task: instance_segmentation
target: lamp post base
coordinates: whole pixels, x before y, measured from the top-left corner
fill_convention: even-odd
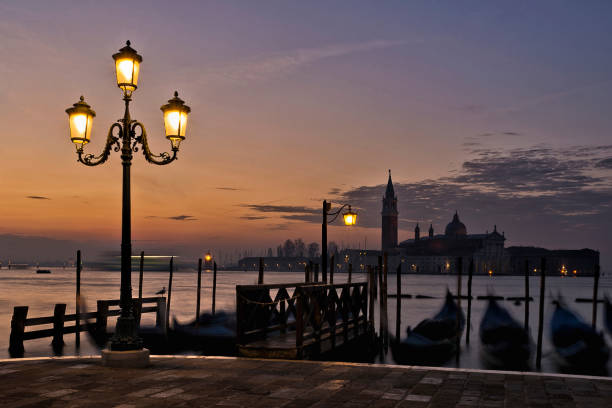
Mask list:
[[[125,351],[114,351],[106,349],[102,351],[102,365],[110,367],[127,368],[143,368],[148,366],[150,362],[149,356],[150,354],[148,349],[133,350]]]

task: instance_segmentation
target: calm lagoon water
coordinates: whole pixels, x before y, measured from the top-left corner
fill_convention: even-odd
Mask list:
[[[67,303],[66,313],[75,313],[75,273],[74,269],[51,268],[52,274],[36,274],[34,270],[0,270],[0,358],[8,358],[8,348],[11,316],[14,306],[29,306],[28,317],[51,316],[55,303]],[[447,286],[455,293],[457,282],[456,276],[442,275],[402,275],[402,293],[435,296],[435,299],[402,299],[402,334],[405,335],[407,326],[414,326],[421,320],[434,314],[440,309]],[[551,303],[553,298],[561,294],[568,304],[589,323],[591,318],[591,303],[574,303],[576,297],[592,297],[593,278],[547,277],[542,371],[551,372],[559,371],[554,361],[550,338],[549,325],[554,307]],[[181,270],[174,273],[172,296],[171,315],[183,322],[193,319],[195,314],[197,274],[196,270]],[[86,269],[82,273],[82,283],[81,292],[90,311],[94,311],[97,299],[115,299],[119,297],[120,273]],[[258,272],[219,271],[217,286],[217,310],[235,311],[235,284],[256,284]],[[492,294],[503,296],[522,296],[524,289],[524,277],[476,276],[473,280],[473,296]],[[484,368],[480,357],[478,331],[480,320],[488,302],[475,300],[472,303],[472,315],[470,345],[466,346],[464,337],[459,367]],[[155,292],[168,285],[168,274],[164,272],[144,272],[143,297],[155,296]],[[531,277],[530,282],[530,294],[534,299],[530,307],[530,325],[533,338],[537,336],[539,277]],[[25,342],[26,357],[52,355],[49,338]],[[265,283],[284,283],[300,282],[304,273],[275,272],[265,272]],[[202,275],[202,312],[211,310],[212,273],[208,271]],[[82,333],[80,355],[87,355],[100,353],[89,340],[86,333]],[[501,302],[519,321],[523,320],[524,310],[523,305],[517,306],[511,301]],[[612,295],[612,276],[603,276],[600,282],[600,298],[604,294]],[[395,299],[389,297],[388,306],[389,329],[392,333],[395,329]],[[74,345],[74,335],[65,335],[65,355],[77,354]],[[389,293],[396,293],[396,275],[389,275],[388,284]],[[138,295],[138,272],[133,272],[133,295]],[[598,329],[603,329],[603,308],[600,304],[598,315]],[[335,274],[335,283],[345,283],[347,274]],[[145,314],[142,323],[154,323],[154,314]],[[355,273],[353,281],[366,281],[365,274]],[[379,360],[389,363],[393,363],[390,353]],[[462,294],[467,292],[467,279],[463,279]],[[611,333],[606,333],[606,341],[612,346]],[[454,367],[458,365],[453,358],[446,366]],[[462,304],[465,312],[468,302],[463,299]],[[612,361],[607,372],[612,374]],[[378,328],[378,309],[375,316]],[[109,323],[109,327],[114,327],[114,320]]]

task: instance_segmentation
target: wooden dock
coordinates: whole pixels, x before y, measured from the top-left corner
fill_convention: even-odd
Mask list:
[[[237,325],[237,335],[238,349],[240,356],[264,358],[303,359],[315,358],[326,353],[339,350],[355,341],[363,339],[372,334],[368,319],[368,283],[340,284],[305,283],[266,285],[236,285]]]

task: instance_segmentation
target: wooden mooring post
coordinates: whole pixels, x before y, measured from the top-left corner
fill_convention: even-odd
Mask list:
[[[374,313],[375,303],[375,297],[374,295],[375,291],[375,287],[374,283],[376,279],[372,265],[367,265],[368,277],[369,301],[369,307],[368,316],[371,328],[375,331]]]
[[[541,369],[542,345],[543,326],[544,312],[545,284],[546,264],[546,259],[542,257],[541,261],[540,276],[540,291],[539,308],[538,331],[537,343],[536,356],[536,368]]]
[[[598,293],[598,287],[600,275],[600,264],[596,264],[594,270],[594,281],[593,292],[592,315],[592,327],[595,331],[596,327],[597,317]]]
[[[304,268],[304,282],[307,283],[309,282],[309,264],[306,264]]]
[[[461,327],[460,326],[461,310],[461,299],[462,281],[463,259],[461,256],[456,259],[457,277],[457,304],[458,308],[457,315],[457,328]],[[460,357],[460,345],[461,343],[460,339],[460,335],[457,336],[456,345],[457,349],[456,354],[456,362],[459,363]]]
[[[334,279],[335,261],[335,256],[336,255],[332,254],[330,260],[330,266],[329,270],[330,272],[330,276],[329,274],[330,279],[329,283],[332,284],[334,283]]]
[[[468,271],[467,296],[467,300],[468,304],[467,309],[467,316],[466,339],[466,345],[469,345],[470,339],[471,317],[472,290],[472,282],[474,266],[474,261],[471,257]]]
[[[314,266],[314,282],[319,282],[319,265],[317,262]]]
[[[166,318],[166,310],[167,312],[166,303],[166,298],[159,296],[156,302],[157,303],[156,314],[156,326],[162,329],[165,335],[167,333]],[[106,309],[108,312],[108,305]],[[100,308],[97,309],[100,310]]]
[[[380,317],[381,325],[381,334],[383,341],[383,346],[386,354],[388,346],[388,329],[387,296],[387,289],[388,267],[388,255],[385,251],[383,258],[382,278],[380,298],[381,298],[381,319]]]
[[[377,270],[378,278],[378,284],[377,291],[378,295],[381,295],[382,288],[382,284],[383,264],[383,258],[382,256],[378,256],[378,266]]]
[[[212,298],[212,315],[215,315],[216,301],[216,296],[217,276],[217,265],[215,260],[213,263],[213,277]]]
[[[260,285],[264,284],[264,266],[263,259],[261,256],[259,259],[259,264],[258,283]]]
[[[53,323],[53,332],[52,345],[53,349],[56,354],[61,354],[64,346],[63,336],[65,316],[66,304],[56,304],[54,308]]]
[[[201,292],[201,284],[202,262],[202,258],[198,258],[198,265],[197,286],[196,308],[196,312],[195,325],[197,328],[199,325],[200,312]]]
[[[401,272],[402,266],[401,261],[397,268],[396,275],[396,284],[397,288],[396,291],[397,295],[396,300],[396,330],[395,341],[399,343],[401,336],[401,311],[402,285]]]
[[[19,357],[23,357],[24,353],[24,347],[23,345],[25,329],[25,324],[28,312],[28,306],[15,306],[11,322],[11,329],[9,343],[9,355],[14,358]]]
[[[348,266],[348,282],[349,284],[352,283],[352,271],[353,267],[352,263],[349,263]]]
[[[525,282],[524,315],[524,329],[527,333],[529,329],[529,317],[530,291],[529,274],[530,276],[529,265],[529,261],[528,258],[525,262]]]
[[[107,301],[102,300],[98,300],[97,303],[96,327],[96,333],[106,333],[107,329],[108,319],[109,306]]]
[[[81,274],[81,267],[82,263],[81,258],[81,252],[79,249],[77,252],[76,283],[76,292],[75,303],[76,319],[75,324],[76,328],[75,333],[75,347],[77,350],[80,349],[80,296]]]
[[[142,300],[143,282],[144,262],[144,251],[141,251],[140,255],[139,274],[139,287],[138,298]]]
[[[169,272],[168,293],[167,298],[166,313],[165,330],[167,331],[169,327],[169,323],[171,306],[171,294],[172,290],[173,270],[173,257],[174,259],[173,255],[170,260],[169,267]]]

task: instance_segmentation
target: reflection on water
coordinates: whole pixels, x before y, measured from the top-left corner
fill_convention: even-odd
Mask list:
[[[55,303],[67,303],[66,313],[75,313],[75,270],[53,269],[51,274],[36,274],[34,270],[0,270],[0,358],[7,358],[11,315],[14,306],[29,306],[28,317],[51,316]],[[456,277],[443,275],[403,275],[402,294],[427,295],[436,297],[431,299],[402,299],[402,322],[401,333],[405,337],[407,326],[414,326],[424,318],[430,317],[440,309],[447,286],[455,292]],[[547,277],[542,371],[558,372],[550,339],[550,321],[554,308],[551,302],[553,295],[562,294],[570,307],[590,323],[592,305],[588,303],[574,303],[576,297],[588,298],[592,296],[592,278],[573,278]],[[192,320],[195,316],[197,272],[193,270],[184,270],[173,273],[171,314],[181,322]],[[84,269],[82,273],[82,294],[91,312],[95,310],[96,300],[119,298],[120,273]],[[217,310],[235,311],[235,284],[256,284],[258,272],[219,271],[218,276],[217,296]],[[522,296],[524,289],[524,277],[494,277],[476,276],[473,280],[473,297],[492,293],[505,297]],[[486,368],[482,362],[479,347],[478,327],[487,305],[486,301],[473,300],[470,345],[465,346],[465,331],[458,366],[473,368]],[[143,290],[143,296],[148,297],[168,285],[168,274],[161,272],[145,272]],[[532,277],[530,281],[530,291],[534,301],[530,303],[530,325],[532,337],[536,340],[537,332],[539,277]],[[51,355],[50,338],[25,342],[26,357]],[[304,273],[265,272],[265,283],[288,283],[301,281]],[[211,310],[212,273],[205,272],[202,277],[202,312]],[[518,321],[523,322],[524,311],[523,306],[510,301],[502,301],[502,303]],[[98,354],[98,349],[83,332],[81,336],[81,354]],[[389,330],[395,334],[395,298],[388,299]],[[600,298],[605,293],[612,295],[612,278],[603,276],[600,282]],[[65,335],[65,355],[75,354],[74,335]],[[389,293],[396,293],[396,280],[394,275],[390,275],[388,281]],[[134,295],[138,294],[138,273],[134,272],[132,282]],[[155,314],[145,314],[143,318],[143,324],[154,324]],[[599,306],[598,329],[603,329],[603,307]],[[335,283],[344,283],[348,277],[344,274],[336,274]],[[354,281],[366,281],[365,274],[354,273]],[[379,360],[388,363],[393,363],[390,353]],[[457,366],[457,362],[453,359],[445,364],[448,368]],[[612,344],[610,334],[606,333],[606,343]],[[466,279],[461,290],[466,293]],[[467,301],[463,299],[462,306],[465,310]],[[109,327],[114,327],[114,321],[109,321]],[[608,372],[612,372],[612,363],[610,363]],[[378,323],[378,309],[375,314]]]

